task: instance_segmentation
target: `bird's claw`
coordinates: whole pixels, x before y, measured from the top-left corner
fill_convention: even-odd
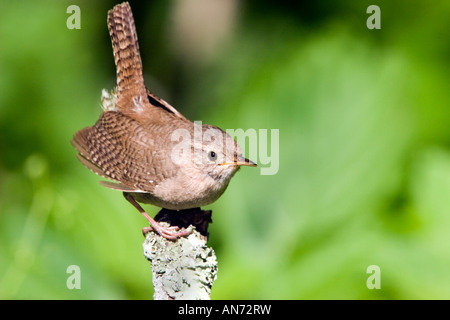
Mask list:
[[[164,238],[171,240],[176,240],[180,237],[186,236],[190,234],[192,231],[190,228],[179,231],[181,229],[177,226],[168,226],[170,227],[163,226],[158,223],[154,225],[153,226],[145,227],[141,230],[144,236],[151,231],[154,231]]]

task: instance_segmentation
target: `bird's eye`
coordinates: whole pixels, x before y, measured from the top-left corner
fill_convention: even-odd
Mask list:
[[[208,154],[209,160],[213,161],[217,160],[217,155],[214,151],[210,151]]]

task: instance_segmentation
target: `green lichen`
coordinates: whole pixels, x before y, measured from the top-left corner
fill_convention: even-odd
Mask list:
[[[198,232],[193,227],[193,231],[189,236],[180,238],[175,241],[168,240],[153,232],[148,233],[145,241],[143,245],[145,258],[150,261],[153,274],[153,282],[155,290],[154,299],[157,300],[163,299],[198,300],[210,299],[211,288],[217,276],[218,270],[216,256],[213,249],[207,246],[206,242]]]

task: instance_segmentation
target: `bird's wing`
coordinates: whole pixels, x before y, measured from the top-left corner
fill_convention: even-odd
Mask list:
[[[117,186],[110,183],[102,184],[108,187],[120,190],[125,189],[130,192],[147,192],[152,193],[153,189],[164,179],[172,177],[176,172],[171,165],[165,166],[166,161],[170,161],[164,152],[165,148],[159,147],[155,140],[165,138],[160,136],[153,136],[136,121],[118,112],[109,111],[102,114],[95,125],[78,131],[72,139],[72,144],[79,151],[78,158],[87,168],[100,175],[121,184]],[[158,130],[152,130],[154,134],[158,134]]]
[[[180,119],[187,120],[185,117],[172,106],[164,100],[160,98],[151,92],[147,89],[147,93],[148,99],[151,105],[154,107],[162,109],[176,117]]]

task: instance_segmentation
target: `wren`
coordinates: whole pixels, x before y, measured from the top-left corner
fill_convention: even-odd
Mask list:
[[[116,6],[108,12],[108,25],[116,68],[117,82],[115,90],[110,94],[103,91],[103,112],[95,125],[76,132],[71,142],[78,152],[77,157],[85,166],[97,174],[112,181],[100,181],[102,185],[112,189],[122,191],[126,199],[144,215],[149,222],[152,229],[164,237],[173,240],[190,233],[186,230],[181,230],[177,227],[166,227],[161,225],[148,215],[138,202],[150,204],[171,210],[181,210],[195,208],[207,205],[215,201],[222,195],[236,171],[242,166],[257,166],[243,156],[241,149],[235,140],[220,128],[208,124],[200,125],[192,122],[186,118],[172,106],[152,93],[145,87],[137,36],[130,5],[126,2]],[[173,139],[176,132],[189,133],[184,135],[184,148],[180,148],[180,139]]]

